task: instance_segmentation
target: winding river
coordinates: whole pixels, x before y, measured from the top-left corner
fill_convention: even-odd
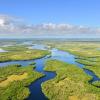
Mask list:
[[[4,62],[0,63],[0,66],[6,66],[10,64],[21,64],[22,66],[26,66],[32,63],[33,62],[37,63],[36,64],[36,66],[35,70],[44,74],[46,76],[44,76],[39,79],[38,79],[29,86],[30,91],[31,93],[29,97],[28,96],[27,100],[35,100],[33,99],[38,100],[48,100],[43,93],[41,88],[41,84],[46,81],[52,79],[56,76],[56,73],[54,72],[48,72],[43,70],[45,61],[49,59],[53,59],[52,60],[54,59],[69,63],[70,64],[74,64],[80,68],[83,68],[84,66],[85,65],[76,62],[75,60],[75,56],[67,52],[59,50],[55,48],[54,48],[50,50],[51,52],[51,56],[47,55],[48,56],[38,59],[34,60],[22,61],[16,61]],[[100,80],[92,71],[84,69],[84,70],[86,73],[87,74],[93,77],[92,80],[88,81],[90,82],[91,82],[91,83],[95,81]],[[39,50],[40,49],[42,48],[39,48],[39,45],[37,46]],[[34,47],[33,48],[34,50]]]

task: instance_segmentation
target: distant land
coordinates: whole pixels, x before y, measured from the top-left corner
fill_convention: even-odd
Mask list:
[[[79,41],[85,42],[89,42],[87,41],[92,42],[100,42],[100,38],[0,38],[0,40],[4,41],[13,40],[11,41],[15,40],[14,41],[19,40],[23,41],[21,40],[27,40],[25,41],[29,40],[27,41],[31,40],[29,41],[34,40],[47,40],[60,41],[70,41],[68,42],[72,41],[75,42],[73,41],[77,42],[81,42]]]

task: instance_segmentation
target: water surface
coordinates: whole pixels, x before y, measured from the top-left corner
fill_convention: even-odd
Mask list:
[[[3,48],[0,48],[0,52],[6,52],[8,51],[1,49]]]

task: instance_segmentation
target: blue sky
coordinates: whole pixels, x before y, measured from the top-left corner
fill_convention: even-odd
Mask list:
[[[63,24],[70,24],[76,26],[80,26],[91,27],[95,28],[95,27],[99,28],[100,26],[100,0],[0,0],[0,14],[6,16],[12,16],[17,17],[22,19],[26,22],[32,24],[38,25],[39,24],[46,23]],[[1,35],[2,37],[3,35],[3,34]],[[6,34],[4,35],[5,37],[6,35]],[[79,32],[78,33],[79,35]]]

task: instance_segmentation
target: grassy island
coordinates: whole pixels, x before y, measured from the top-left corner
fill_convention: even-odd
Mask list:
[[[7,52],[0,53],[0,62],[12,61],[17,60],[30,60],[40,58],[45,56],[49,54],[50,54],[50,52],[46,50],[40,50],[32,49],[28,49],[24,46],[20,47],[22,46],[14,46],[16,47],[12,46],[11,48],[9,47],[5,47],[5,50],[10,50]]]
[[[78,68],[77,66],[65,63],[60,61],[54,60],[48,60],[45,65],[46,66],[45,69],[47,71],[55,71],[57,74],[57,76],[53,79],[46,82],[42,84],[42,87],[43,91],[47,97],[51,100],[99,100],[100,98],[100,89],[88,83],[88,81],[92,78],[86,74],[83,70],[83,69]]]

